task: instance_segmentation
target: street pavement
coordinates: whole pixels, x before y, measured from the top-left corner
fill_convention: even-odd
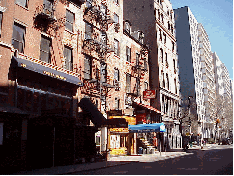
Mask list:
[[[32,171],[24,171],[13,174],[16,175],[48,175],[71,174],[112,174],[141,174],[145,175],[145,173],[140,171],[136,173],[137,168],[144,168],[143,170],[154,168],[162,168],[170,165],[174,167],[177,167],[174,174],[185,173],[190,174],[186,171],[197,171],[200,166],[194,167],[196,166],[183,167],[183,162],[192,164],[196,160],[198,160],[201,162],[196,165],[203,164],[202,158],[207,157],[205,162],[209,161],[212,165],[216,161],[220,161],[222,157],[228,155],[221,152],[223,151],[232,150],[232,145],[226,145],[228,146],[213,144],[208,144],[202,149],[198,146],[194,146],[187,151],[189,152],[183,152],[182,149],[176,149],[172,151],[168,152],[157,152],[154,154],[147,154],[141,155],[127,156],[109,157],[107,161],[100,162],[79,164],[66,166],[59,166],[50,168],[40,169],[36,169]],[[229,170],[229,172],[233,173],[232,168],[232,164],[229,160],[222,163],[226,164],[223,169]],[[223,172],[225,175],[227,171],[222,171],[222,166],[220,166],[221,170],[217,171],[217,173],[222,174]],[[216,155],[212,158],[215,152],[219,151],[219,160]],[[161,166],[157,165],[157,167],[151,164],[153,163],[161,164]],[[146,163],[151,163],[150,166],[145,165],[141,166],[141,165]],[[148,172],[154,175],[159,173]],[[211,157],[207,154],[211,153]],[[232,161],[232,154],[231,156],[231,161]],[[194,158],[195,156],[195,160],[191,160]],[[132,169],[129,168],[136,168]],[[208,171],[205,172],[209,173]]]

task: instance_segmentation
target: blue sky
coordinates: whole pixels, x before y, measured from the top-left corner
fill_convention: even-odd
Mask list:
[[[202,23],[209,37],[209,40],[211,44],[211,48],[212,52],[216,52],[220,60],[224,63],[227,68],[229,72],[230,77],[233,81],[233,0],[176,0],[169,0],[172,4],[173,9],[179,8],[181,7],[188,6],[191,10],[198,22],[198,23]]]

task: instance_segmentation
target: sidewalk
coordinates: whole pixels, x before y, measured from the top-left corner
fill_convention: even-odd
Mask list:
[[[16,173],[12,174],[15,175],[53,175],[66,174],[74,172],[78,172],[82,171],[93,170],[102,168],[111,167],[119,165],[123,165],[127,164],[131,162],[153,162],[167,159],[171,158],[175,158],[181,156],[190,155],[193,153],[187,153],[182,151],[182,148],[177,149],[172,149],[171,151],[165,152],[161,152],[160,156],[160,152],[156,151],[155,154],[144,154],[140,155],[122,156],[113,156],[109,158],[108,157],[108,161],[97,162],[91,163],[78,164],[65,166],[58,166],[50,168],[38,169],[36,169],[32,171],[23,171]],[[197,149],[197,150],[201,149],[201,146],[196,146],[194,145],[193,147],[188,149]],[[215,145],[213,144],[207,144],[204,148],[204,149],[208,149],[211,145]]]

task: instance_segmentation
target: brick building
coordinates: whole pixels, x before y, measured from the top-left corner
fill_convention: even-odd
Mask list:
[[[0,48],[0,68],[1,72],[0,83],[0,132],[1,136],[0,141],[1,163],[7,167],[32,168],[71,164],[82,158],[90,159],[96,154],[95,133],[100,135],[100,150],[105,151],[110,143],[112,138],[118,136],[120,147],[125,147],[129,153],[136,153],[136,136],[127,132],[123,134],[109,131],[110,135],[108,140],[107,135],[108,131],[104,123],[105,119],[119,117],[132,120],[134,125],[137,121],[136,112],[144,109],[144,114],[137,120],[142,121],[151,114],[151,109],[144,107],[149,104],[149,100],[143,98],[143,91],[149,89],[148,56],[148,50],[143,41],[142,31],[130,32],[131,21],[123,21],[123,1],[99,0],[95,1],[39,0],[35,1],[25,0],[2,0],[0,4],[1,29]]]

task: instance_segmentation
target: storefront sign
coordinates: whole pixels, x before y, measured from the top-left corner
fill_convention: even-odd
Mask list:
[[[63,80],[66,80],[66,78],[62,76],[58,75],[55,74],[47,71],[43,71],[43,74],[45,74],[49,76]]]
[[[147,91],[143,91],[143,99],[154,99],[156,94],[155,90],[145,90]]]
[[[122,116],[122,110],[110,110],[109,112],[108,110],[108,115],[111,116]]]
[[[110,116],[109,119],[116,118],[124,118],[128,123],[128,125],[135,125],[136,123],[136,119],[134,117],[124,116]],[[128,128],[110,128],[110,132],[124,133],[128,133],[128,131],[129,133]]]

